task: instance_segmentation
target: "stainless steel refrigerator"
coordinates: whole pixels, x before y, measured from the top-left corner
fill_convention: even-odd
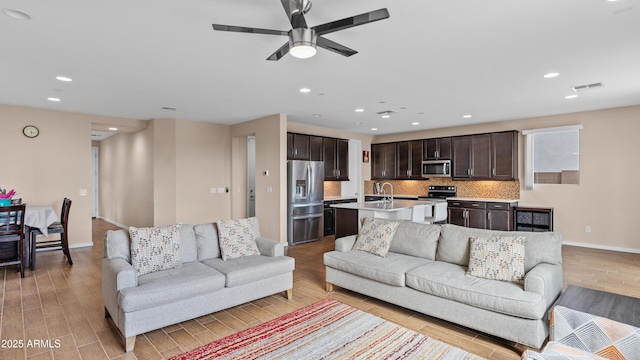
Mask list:
[[[324,224],[323,216],[324,180],[324,163],[319,161],[289,160],[287,164],[288,176],[288,241],[291,245],[318,240],[323,236]]]

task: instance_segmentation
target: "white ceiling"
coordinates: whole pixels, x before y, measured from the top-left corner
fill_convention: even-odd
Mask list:
[[[289,30],[290,26],[279,0],[210,0],[170,1],[3,0],[0,7],[24,11],[33,19],[17,20],[0,13],[0,103],[145,120],[166,117],[232,124],[276,113],[287,113],[289,121],[373,134],[382,134],[640,104],[640,0],[607,1],[603,0],[315,0],[305,20],[312,26],[385,7],[390,13],[389,19],[325,35],[330,39],[360,52],[349,58],[321,49],[314,58],[303,60],[287,56],[276,62],[264,60],[287,41],[287,37],[212,31],[211,23]],[[573,92],[569,87],[603,81],[606,87],[582,92],[574,99],[563,98]],[[386,110],[399,112],[387,120],[374,113]],[[549,80],[542,77],[547,72],[560,72],[560,76]],[[74,79],[68,84],[55,79],[60,74]],[[313,90],[307,94],[297,92],[303,86]],[[46,100],[51,96],[62,99],[57,104]],[[355,113],[355,108],[365,108],[364,113]],[[174,111],[161,109],[166,106],[178,108]]]

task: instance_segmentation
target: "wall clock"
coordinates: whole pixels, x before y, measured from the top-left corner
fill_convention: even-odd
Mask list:
[[[30,125],[28,125],[23,128],[23,133],[26,137],[30,138],[34,138],[38,136],[39,134],[39,130],[36,126]]]

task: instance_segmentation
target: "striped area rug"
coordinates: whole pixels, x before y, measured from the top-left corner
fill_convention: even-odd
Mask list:
[[[331,299],[326,299],[257,326],[229,336],[171,359],[172,360],[231,359],[350,359],[482,359],[482,358],[377,317]]]

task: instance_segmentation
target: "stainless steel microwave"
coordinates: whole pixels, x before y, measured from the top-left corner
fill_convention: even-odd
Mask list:
[[[439,177],[451,177],[451,160],[432,160],[428,161],[422,161],[422,178]]]

